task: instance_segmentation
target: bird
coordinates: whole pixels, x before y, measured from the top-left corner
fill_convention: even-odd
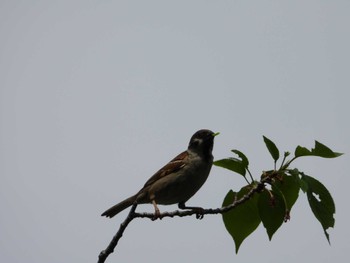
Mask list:
[[[214,142],[214,137],[219,134],[207,129],[201,129],[194,133],[191,138],[187,149],[178,155],[149,178],[141,189],[137,193],[106,210],[101,216],[105,216],[111,218],[135,203],[140,204],[145,204],[149,203],[153,204],[155,212],[155,218],[160,217],[160,211],[157,204],[166,205],[178,204],[179,209],[195,209],[200,210],[203,208],[197,207],[189,207],[184,204],[202,187],[208,177],[213,163],[213,157],[212,153]]]

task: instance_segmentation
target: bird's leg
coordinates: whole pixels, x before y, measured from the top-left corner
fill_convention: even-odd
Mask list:
[[[194,210],[196,213],[196,218],[198,219],[202,219],[204,216],[204,209],[201,207],[197,207],[187,206],[186,207],[185,202],[182,202],[178,204],[178,207],[181,209],[185,209]]]
[[[157,220],[155,219],[159,218],[161,219],[160,215],[160,211],[155,200],[152,200],[152,203],[154,207],[155,211],[155,215],[153,219],[153,220]]]

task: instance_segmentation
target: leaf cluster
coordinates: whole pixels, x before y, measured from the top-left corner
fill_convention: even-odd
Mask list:
[[[274,168],[268,171],[264,171],[261,176],[260,182],[264,182],[265,187],[258,193],[256,193],[247,201],[227,212],[222,214],[225,227],[234,240],[237,253],[242,242],[262,223],[270,240],[283,223],[289,221],[291,211],[293,206],[298,199],[300,190],[307,195],[307,199],[311,209],[316,219],[320,222],[328,242],[330,242],[329,235],[327,229],[334,226],[335,222],[334,216],[335,212],[335,205],[332,196],[324,185],[316,179],[300,171],[296,168],[291,168],[291,164],[298,158],[306,156],[314,156],[326,158],[334,158],[342,155],[342,153],[334,152],[329,148],[316,140],[314,149],[308,149],[301,146],[297,146],[294,152],[294,157],[288,160],[290,153],[285,151],[283,157],[278,169],[277,164],[280,158],[280,152],[274,142],[263,135],[263,139],[268,150],[274,161]],[[238,191],[229,190],[224,199],[222,206],[226,207],[245,195],[254,187],[259,183],[253,177],[249,169],[249,160],[240,150],[231,150],[236,156],[215,161],[214,165],[224,168],[239,174],[245,179],[248,184]]]

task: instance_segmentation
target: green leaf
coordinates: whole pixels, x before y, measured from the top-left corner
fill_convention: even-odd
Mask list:
[[[248,159],[243,153],[238,150],[234,149],[235,150],[230,150],[234,153],[237,154],[240,159],[231,157],[231,158],[222,159],[214,162],[213,164],[217,166],[225,168],[245,176],[246,172],[246,171],[248,168],[249,163]]]
[[[300,175],[304,174],[301,172],[296,168],[292,169],[288,169],[287,172],[289,174],[295,178],[297,183],[298,183],[301,190],[305,193],[307,192],[308,186],[306,182],[302,180],[301,179],[299,175]]]
[[[279,159],[279,151],[275,144],[271,140],[264,136],[263,137],[264,141],[271,155],[275,162]]]
[[[306,148],[301,146],[297,146],[297,148],[295,150],[295,157],[308,156],[312,155],[311,151]]]
[[[285,201],[286,211],[286,215],[290,212],[292,207],[295,203],[298,198],[300,189],[299,178],[298,176],[292,175],[288,175],[284,174],[281,180],[276,180],[273,184],[273,189],[276,188],[276,190],[280,191]]]
[[[243,165],[247,168],[249,164],[248,158],[240,151],[235,149],[231,150],[231,151],[236,154],[241,158],[242,162]]]
[[[236,253],[238,253],[239,248],[245,238],[249,236],[259,225],[261,221],[259,215],[257,205],[258,195],[255,194],[247,201],[243,203],[231,210],[227,212],[222,214],[224,224],[227,230],[233,239],[235,243]],[[233,203],[236,197],[238,199],[240,198],[249,192],[249,187],[244,187],[237,193],[230,190],[224,200],[222,206],[227,206]]]
[[[331,195],[325,186],[320,182],[314,178],[303,174],[301,180],[307,184],[307,195],[310,207],[315,216],[321,224],[323,228],[326,237],[329,243],[330,243],[329,235],[327,231],[328,227],[334,227],[335,221],[334,217],[335,211],[335,205],[333,199]]]
[[[285,203],[282,197],[279,193],[280,192],[272,191],[272,197],[267,189],[263,191],[263,192],[259,194],[258,207],[260,217],[266,230],[270,240],[271,240],[273,235],[283,223],[285,216]]]
[[[326,158],[335,158],[341,156],[343,153],[334,152],[329,148],[323,144],[317,141],[315,141],[315,146],[314,148],[310,150],[306,148],[298,145],[295,151],[295,157],[310,156],[316,156]]]
[[[240,160],[236,158],[225,158],[227,159],[222,159],[214,162],[213,164],[217,166],[222,167],[235,172],[244,176],[245,176],[246,172],[246,167],[241,160]]]

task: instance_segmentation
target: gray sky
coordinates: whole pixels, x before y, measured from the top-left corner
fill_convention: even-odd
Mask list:
[[[202,127],[222,132],[216,139],[214,153],[216,159],[229,156],[232,148],[242,150],[250,159],[252,172],[258,177],[261,171],[271,169],[273,163],[263,143],[262,135],[269,137],[283,150],[293,151],[297,144],[312,148],[315,138],[337,151],[348,153],[337,159],[306,158],[295,163],[301,170],[323,182],[333,195],[337,208],[335,229],[330,231],[332,246],[328,245],[320,225],[313,216],[303,193],[291,214],[291,221],[283,225],[270,242],[262,226],[245,241],[236,256],[233,242],[225,230],[220,216],[207,216],[201,221],[191,218],[165,219],[161,221],[135,220],[127,229],[114,254],[110,256],[108,262],[139,262],[147,258],[155,262],[214,262],[282,262],[294,262],[301,260],[311,262],[344,262],[350,248],[348,238],[350,217],[348,200],[349,174],[349,91],[350,1],[229,1],[99,1],[0,1],[0,208],[0,262],[95,262],[100,251],[105,248],[125,216],[124,212],[111,220],[100,217],[101,212],[137,191],[154,172],[186,147],[192,134]],[[209,180],[187,204],[218,208],[229,189],[237,190],[245,184],[241,177],[214,166]],[[152,211],[151,205],[142,205],[138,211]],[[161,210],[174,210],[176,206],[162,206]]]

